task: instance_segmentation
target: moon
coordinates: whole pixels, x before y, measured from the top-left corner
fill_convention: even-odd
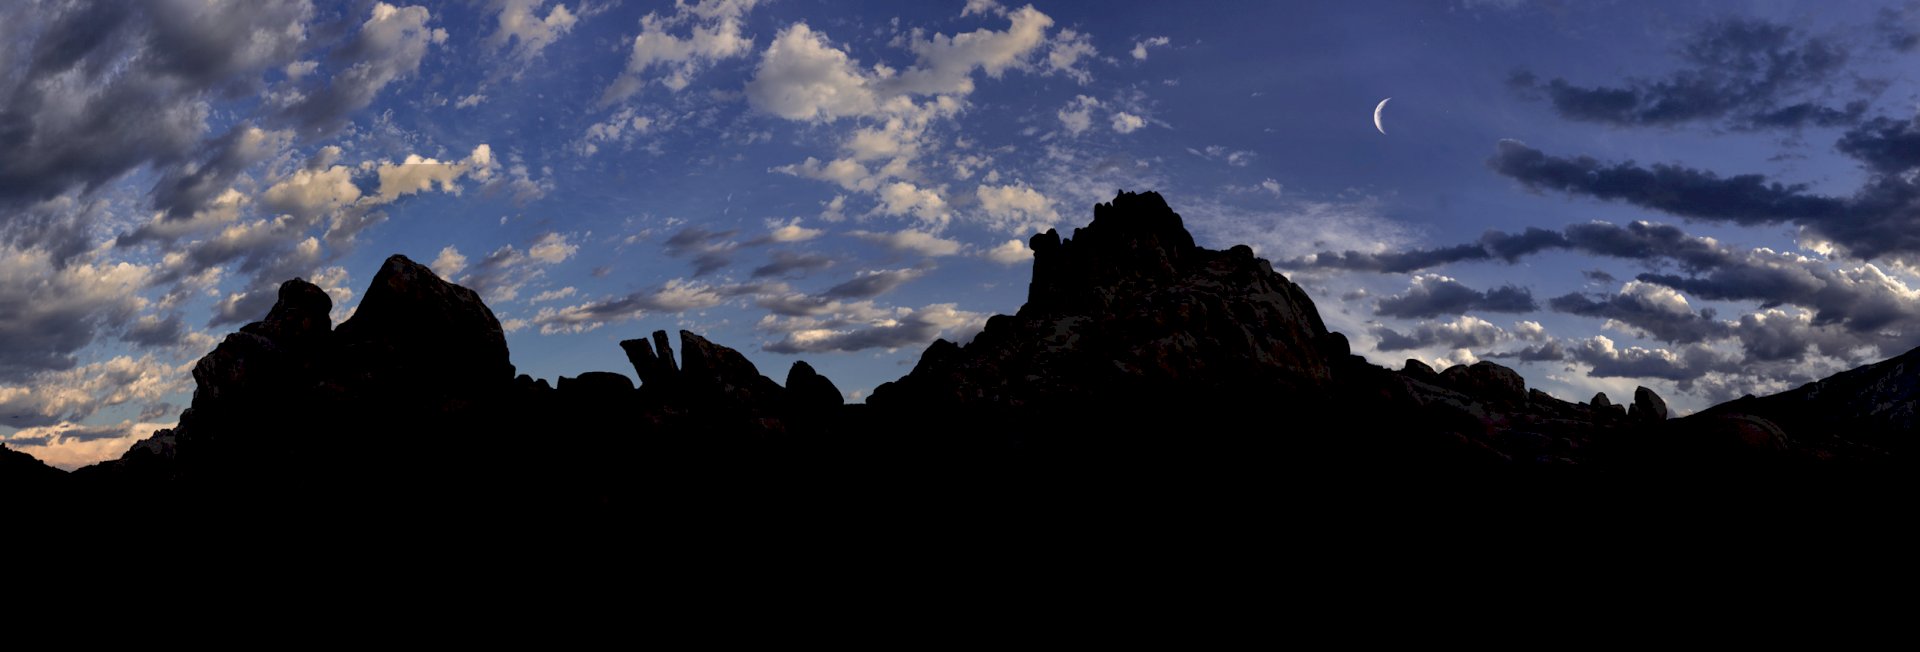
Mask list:
[[[1383,135],[1387,133],[1384,128],[1383,119],[1383,110],[1392,97],[1388,97],[1380,102],[1373,113],[1373,121],[1376,127]]]

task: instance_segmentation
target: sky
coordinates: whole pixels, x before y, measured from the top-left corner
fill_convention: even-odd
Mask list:
[[[1310,292],[1327,322],[1376,364],[1500,362],[1563,400],[1653,388],[1682,414],[1749,393],[1771,393],[1920,346],[1920,123],[1915,123],[1920,5],[1900,2],[1687,1],[1169,2],[466,0],[420,3],[301,0],[0,0],[0,442],[66,469],[110,458],[177,418],[192,396],[191,366],[232,330],[265,316],[280,282],[299,276],[328,289],[338,324],[387,255],[403,254],[480,293],[502,320],[517,369],[543,379],[601,369],[633,375],[616,342],[658,330],[688,329],[742,351],[774,379],[804,358],[855,400],[907,372],[934,338],[967,341],[993,313],[1014,313],[1025,299],[1031,234],[1083,225],[1118,190],[1161,192],[1205,247],[1247,244]]]

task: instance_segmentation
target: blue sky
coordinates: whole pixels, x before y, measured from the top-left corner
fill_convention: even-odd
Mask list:
[[[504,0],[423,3],[161,0],[131,11],[112,1],[9,2],[0,31],[0,308],[0,441],[66,468],[116,456],[190,402],[192,363],[238,326],[264,316],[278,282],[299,276],[328,287],[343,320],[382,258],[401,252],[482,293],[507,327],[515,365],[538,378],[600,369],[632,374],[615,342],[659,329],[690,329],[745,352],[771,377],[804,358],[855,399],[907,371],[932,338],[967,339],[988,317],[1020,306],[1029,270],[1024,240],[1038,230],[1079,226],[1116,190],[1160,190],[1207,247],[1246,243],[1310,290],[1327,320],[1375,363],[1497,361],[1520,369],[1532,385],[1573,401],[1649,385],[1684,412],[1747,393],[1771,392],[1920,345],[1913,178],[1920,161],[1913,68],[1920,9],[1899,3],[1495,1],[1291,3],[662,1]],[[1374,105],[1390,96],[1383,135],[1371,123]]]

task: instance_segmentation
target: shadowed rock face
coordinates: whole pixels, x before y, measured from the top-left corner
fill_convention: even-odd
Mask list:
[[[497,317],[472,290],[444,281],[426,267],[398,254],[387,259],[372,281],[353,316],[341,324],[334,333],[340,362],[334,378],[354,391],[400,390],[412,394],[426,393],[453,400],[499,391],[515,378],[503,331]]]
[[[1344,338],[1331,336],[1305,293],[1242,245],[1221,252],[1197,247],[1180,219],[1157,193],[1121,193],[1113,202],[1096,206],[1094,222],[1064,240],[1052,229],[1031,239],[1034,261],[1028,303],[1014,316],[994,316],[969,345],[935,341],[909,376],[877,388],[868,402],[877,406],[994,404],[1009,405],[1097,400],[1140,395],[1205,394],[1261,388],[1321,389],[1331,382],[1334,359],[1346,357]]]

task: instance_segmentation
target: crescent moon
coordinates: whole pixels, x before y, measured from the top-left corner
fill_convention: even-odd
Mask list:
[[[1383,121],[1383,111],[1391,97],[1381,100],[1377,106],[1373,114],[1373,120],[1376,127],[1383,135],[1387,133],[1384,128]]]

